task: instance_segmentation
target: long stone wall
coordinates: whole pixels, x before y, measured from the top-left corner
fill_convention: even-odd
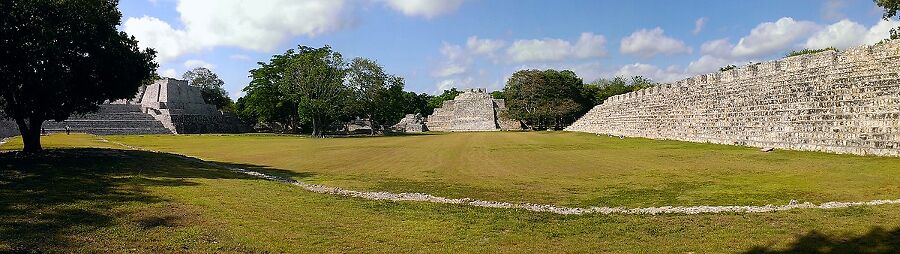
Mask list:
[[[648,89],[612,97],[602,104],[595,107],[566,130],[573,131],[626,136],[777,148],[869,155],[900,156],[900,60],[900,39],[872,46],[854,48],[841,52],[828,51],[750,65],[727,71],[702,75]]]

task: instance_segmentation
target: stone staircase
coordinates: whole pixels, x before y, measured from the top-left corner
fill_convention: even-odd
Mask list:
[[[44,129],[49,132],[65,132],[67,125],[72,132],[78,132],[89,133],[99,135],[128,135],[151,134],[171,134],[172,132],[168,129],[158,120],[149,114],[142,112],[141,105],[125,104],[105,104],[100,106],[100,111],[80,116],[72,116],[67,120],[61,122],[49,121],[44,123]]]

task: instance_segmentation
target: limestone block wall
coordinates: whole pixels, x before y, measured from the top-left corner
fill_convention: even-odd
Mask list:
[[[900,60],[900,41],[896,40],[873,46],[866,46],[839,52],[830,51],[793,57],[740,67],[733,70],[697,76],[661,86],[612,97],[602,104],[595,107],[566,130],[574,131],[626,136],[777,148],[869,155],[900,156]]]

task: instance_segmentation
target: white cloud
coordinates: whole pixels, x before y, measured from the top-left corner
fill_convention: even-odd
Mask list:
[[[703,55],[697,60],[690,63],[687,68],[686,72],[693,75],[705,74],[706,73],[714,72],[727,65],[737,64],[735,61],[710,55]]]
[[[152,47],[158,51],[158,61],[164,63],[175,59],[180,56],[219,46],[231,46],[260,51],[271,51],[290,37],[299,35],[314,36],[348,27],[352,22],[352,17],[348,16],[344,0],[273,0],[261,1],[239,0],[180,0],[177,6],[183,28],[174,28],[168,23],[153,17],[129,18],[123,24],[124,31],[138,38],[140,47]]]
[[[581,34],[579,39],[574,48],[574,55],[575,57],[584,59],[585,58],[602,57],[606,56],[606,52],[605,48],[606,38],[602,35],[597,35],[590,33],[585,32]]]
[[[664,35],[664,32],[661,28],[657,27],[651,30],[643,29],[636,31],[629,36],[621,39],[620,51],[625,54],[632,54],[647,58],[662,54],[668,55],[682,53],[692,53],[691,47],[686,46],[684,42]]]
[[[461,46],[452,44],[444,43],[440,50],[441,53],[445,59],[443,63],[435,69],[432,73],[433,76],[443,78],[463,74],[468,70],[468,66],[472,64],[472,58]]]
[[[701,17],[695,21],[695,26],[693,31],[691,32],[695,35],[699,34],[704,28],[706,23],[708,20],[708,18],[706,17]]]
[[[191,69],[199,67],[202,67],[211,70],[215,68],[215,65],[209,63],[201,60],[192,59],[184,62],[183,66],[187,69]]]
[[[174,29],[167,23],[154,17],[145,16],[138,18],[128,18],[124,23],[124,31],[130,35],[135,36],[138,40],[138,46],[142,48],[154,48],[157,52],[157,61],[164,63],[168,62],[186,53],[199,51],[202,47],[193,40],[191,40],[189,35],[184,31]]]
[[[177,73],[175,69],[169,68],[170,69],[166,69],[159,73],[159,75],[163,77],[178,78],[180,77]]]
[[[239,54],[234,54],[228,57],[233,60],[244,61],[252,61],[253,59],[253,58],[247,55]]]
[[[862,25],[845,19],[828,26],[824,29],[818,32],[808,39],[805,45],[806,48],[817,49],[831,47],[835,47],[843,49],[860,45],[862,41],[867,33],[867,29]]]
[[[684,78],[688,76],[676,66],[671,66],[665,69],[661,69],[654,65],[638,63],[622,66],[619,70],[615,72],[615,76],[631,77],[632,76],[643,76],[657,82],[665,82],[663,83],[673,82]]]
[[[460,7],[464,0],[384,0],[387,6],[400,12],[408,16],[421,16],[427,18],[431,18],[453,12]]]
[[[469,51],[473,54],[480,55],[487,55],[492,56],[498,50],[505,46],[506,44],[503,40],[484,39],[480,39],[476,36],[472,36],[467,39],[466,46]]]
[[[796,21],[789,17],[784,17],[775,22],[769,22],[761,23],[751,31],[749,35],[742,38],[733,49],[732,54],[739,57],[749,57],[769,55],[788,48],[798,40],[815,32],[820,28],[817,24],[807,21]]]
[[[715,40],[706,42],[701,45],[701,53],[704,54],[712,55],[721,57],[730,56],[731,52],[735,46],[726,39],[719,39]]]
[[[889,37],[889,32],[892,28],[896,28],[900,25],[900,21],[893,20],[889,21],[880,20],[876,25],[870,28],[868,32],[865,36],[863,40],[863,44],[869,45],[874,44],[883,40]]]
[[[467,88],[474,88],[473,84],[475,80],[471,77],[468,77],[460,79],[446,79],[440,81],[435,85],[436,89],[435,93],[440,93],[444,90],[448,90],[452,88],[462,89]]]
[[[446,77],[463,74],[467,71],[467,67],[459,64],[454,63],[450,63],[442,66],[436,70],[435,69],[434,76],[439,77]]]
[[[900,26],[900,22],[896,21],[886,21],[882,20],[871,28],[867,28],[861,24],[845,19],[828,26],[812,36],[805,43],[805,48],[817,49],[821,48],[834,47],[841,49],[863,45],[871,45],[889,37],[889,33],[890,29]]]
[[[557,61],[569,58],[582,59],[597,57],[601,57],[606,55],[605,46],[606,38],[602,35],[596,35],[592,33],[582,33],[578,41],[574,44],[566,40],[550,38],[541,39],[517,40],[507,49],[507,56],[514,62],[551,61]]]

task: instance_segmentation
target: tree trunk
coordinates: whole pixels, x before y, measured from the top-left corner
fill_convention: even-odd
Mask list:
[[[319,129],[317,124],[317,120],[316,117],[313,117],[312,120],[312,132],[311,134],[315,137],[319,137]]]
[[[19,128],[20,133],[22,136],[24,146],[23,148],[23,152],[28,153],[38,153],[42,151],[42,147],[40,141],[41,136],[40,135],[41,127],[44,120],[32,117],[26,123],[25,119],[16,119],[16,122]]]
[[[375,136],[375,122],[372,114],[369,114],[370,133],[370,136]]]

